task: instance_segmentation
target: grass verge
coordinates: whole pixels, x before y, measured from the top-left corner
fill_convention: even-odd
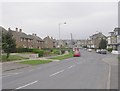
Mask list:
[[[1,57],[3,58],[0,58],[2,61],[3,62],[10,61],[21,60],[25,59],[29,59],[30,58],[21,57],[17,55],[10,55],[8,59],[7,60],[6,55],[2,55]]]
[[[25,61],[20,62],[18,63],[26,64],[35,65],[48,63],[53,61],[51,60],[27,60]]]
[[[69,54],[63,55],[50,58],[50,59],[61,60],[62,60],[73,57],[73,54],[71,53]]]

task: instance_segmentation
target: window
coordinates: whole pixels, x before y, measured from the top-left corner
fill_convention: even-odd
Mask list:
[[[23,40],[26,41],[26,39]]]
[[[27,48],[26,47],[23,43],[23,48]]]
[[[21,42],[22,41],[25,39],[21,38]]]

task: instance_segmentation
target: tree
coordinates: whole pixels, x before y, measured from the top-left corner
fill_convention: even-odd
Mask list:
[[[106,39],[104,39],[102,38],[99,44],[99,49],[106,49],[107,45],[107,43]]]
[[[10,31],[6,33],[3,33],[2,36],[2,48],[5,53],[7,53],[6,59],[7,58],[8,59],[11,52],[16,49],[16,46],[15,41],[12,37],[12,35]]]

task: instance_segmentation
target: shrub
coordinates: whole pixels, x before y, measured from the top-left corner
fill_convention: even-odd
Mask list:
[[[43,57],[44,53],[44,51],[43,50],[39,50],[38,53],[38,57]]]
[[[112,52],[113,48],[108,48],[107,50],[110,52]]]
[[[51,53],[52,52],[46,51],[44,52],[44,56],[49,56]]]
[[[33,52],[35,53],[39,53],[40,50],[38,49],[34,49]]]
[[[54,55],[55,54],[59,54],[61,52],[58,50],[53,50]]]
[[[16,48],[16,53],[27,52],[33,52],[33,49],[25,48]]]
[[[61,50],[61,53],[64,54],[65,52],[65,50]]]
[[[44,50],[34,49],[33,52],[38,54],[38,57],[42,57],[44,54]]]

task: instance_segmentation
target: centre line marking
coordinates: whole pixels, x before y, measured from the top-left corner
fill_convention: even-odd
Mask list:
[[[73,67],[74,66],[71,66],[67,68],[69,68],[69,69]]]
[[[49,76],[50,77],[58,74],[64,71],[65,70],[60,70],[62,71],[59,71]]]
[[[69,69],[75,66],[76,65],[71,65],[73,66],[68,67]]]
[[[39,81],[35,81],[33,82],[32,82],[23,86],[17,88],[15,89],[20,89],[33,84],[38,82]]]

